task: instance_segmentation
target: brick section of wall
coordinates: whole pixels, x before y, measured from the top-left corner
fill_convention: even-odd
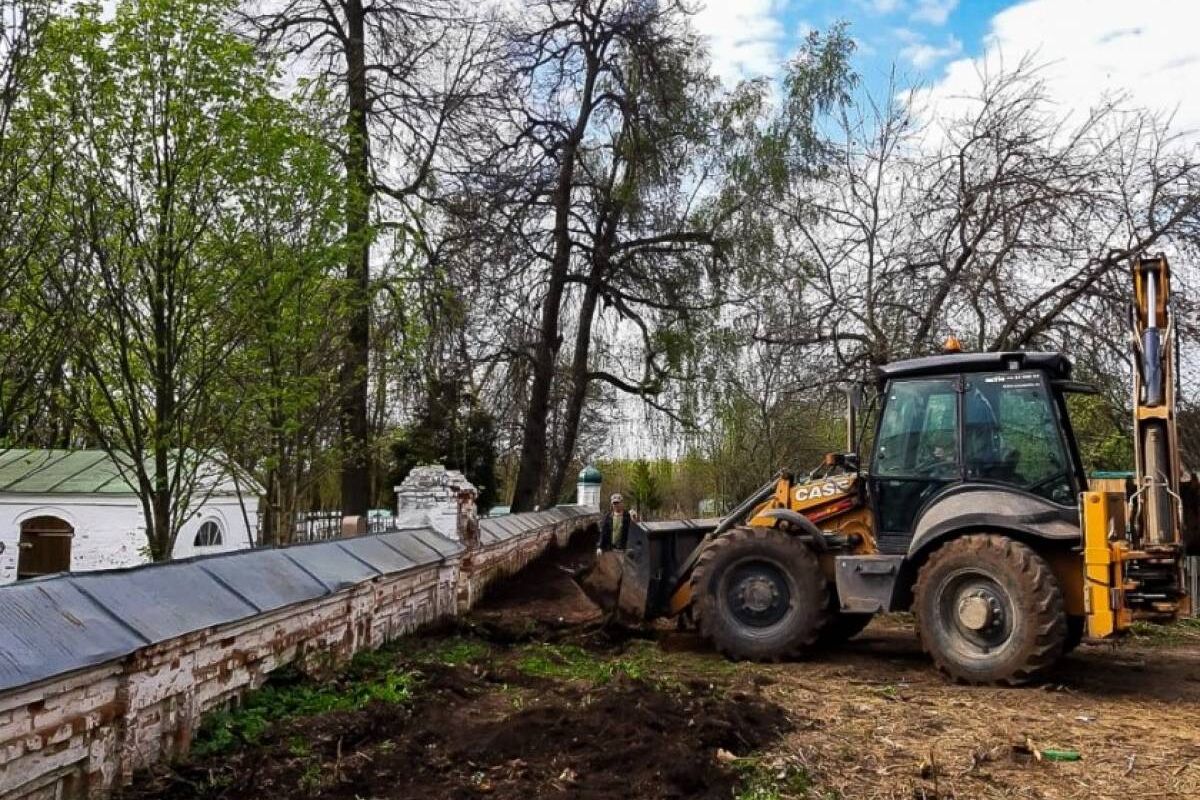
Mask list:
[[[294,661],[315,674],[344,663],[358,651],[375,647],[469,608],[492,581],[520,570],[553,543],[565,545],[573,534],[596,526],[595,515],[548,522],[544,517],[507,522],[523,529],[506,535],[486,535],[480,546],[426,565],[369,580],[330,595],[150,645],[121,659],[0,694],[0,800],[62,800],[101,797],[113,786],[129,780],[135,770],[186,753],[202,715],[263,684],[273,669]]]

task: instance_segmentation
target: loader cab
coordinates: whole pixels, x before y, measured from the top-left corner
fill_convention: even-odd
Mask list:
[[[877,538],[880,553],[907,553],[926,509],[946,495],[975,487],[1002,491],[1028,503],[1031,508],[1050,506],[1062,510],[1063,517],[1075,513],[1076,497],[1087,486],[1062,394],[1069,385],[1071,363],[1061,354],[1012,352],[944,355],[899,362],[880,368],[878,377],[882,401],[868,473],[868,488],[875,513]]]

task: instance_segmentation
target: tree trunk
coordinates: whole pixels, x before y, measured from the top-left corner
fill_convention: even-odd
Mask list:
[[[555,461],[554,470],[546,489],[544,506],[555,505],[561,495],[574,455],[580,422],[589,384],[589,360],[592,323],[599,294],[599,268],[594,268],[580,307],[571,375],[572,388],[565,414],[563,437]]]
[[[559,258],[557,243],[547,294],[543,301],[542,318],[533,366],[533,377],[523,437],[520,465],[511,506],[513,513],[532,510],[543,478],[547,445],[546,432],[555,367],[561,343],[559,331],[559,316],[570,246],[569,237],[564,226],[562,238],[568,241],[562,246],[563,258]]]
[[[346,54],[348,73],[348,116],[346,231],[349,250],[346,272],[350,319],[346,352],[340,375],[342,395],[341,400],[340,431],[342,447],[341,502],[343,515],[365,516],[369,503],[370,479],[370,453],[368,409],[368,380],[371,310],[369,263],[370,247],[369,214],[372,195],[367,124],[368,98],[365,64],[365,15],[362,0],[348,0],[345,6],[348,35]]]
[[[169,311],[172,301],[172,296],[168,272],[171,268],[169,258],[160,252],[158,263],[154,265],[155,294],[151,301],[153,322],[155,411],[151,445],[154,464],[152,510],[152,558],[157,562],[171,559],[173,542],[170,467],[172,446],[175,442],[175,383],[173,375],[172,340],[173,334]],[[187,454],[177,453],[175,458],[185,458]],[[131,457],[139,458],[142,454],[132,452]]]
[[[171,559],[172,552],[171,513],[171,494],[169,489],[158,476],[157,470],[162,469],[165,476],[167,460],[165,452],[159,454],[156,447],[155,460],[156,467],[155,486],[152,505],[153,515],[153,535],[152,560],[157,561],[167,561]]]
[[[281,499],[279,472],[277,468],[273,466],[268,469],[265,482],[266,495],[263,499],[264,503],[260,535],[260,546],[276,546],[280,544],[278,528]]]
[[[622,200],[615,198],[615,186],[626,188],[632,185],[636,175],[636,164],[627,162],[625,178],[618,183],[616,167],[608,184],[607,207],[602,211],[593,248],[590,273],[578,316],[571,375],[572,386],[565,413],[564,428],[553,471],[544,495],[546,506],[556,504],[560,497],[574,457],[580,422],[590,382],[589,358],[592,327],[600,291],[611,266],[611,257],[626,205]],[[628,132],[627,128],[623,128],[618,141],[624,140]]]
[[[549,271],[547,292],[543,302],[539,336],[533,359],[533,376],[523,436],[519,469],[510,508],[514,512],[530,511],[536,502],[544,476],[547,451],[547,425],[556,363],[562,340],[559,328],[562,298],[570,263],[572,245],[570,224],[577,153],[590,119],[595,83],[601,65],[596,55],[588,54],[587,71],[575,125],[563,145],[560,168],[553,196],[555,213],[553,238],[554,248]]]

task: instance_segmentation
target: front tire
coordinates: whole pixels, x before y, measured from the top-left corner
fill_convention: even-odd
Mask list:
[[[693,595],[701,634],[712,642],[718,651],[733,659],[763,661],[799,656],[815,645],[826,619],[828,600],[827,582],[816,556],[805,542],[780,530],[761,528],[737,528],[717,538],[708,544],[697,562],[692,579]]]
[[[1000,535],[971,535],[952,541],[935,551],[919,572],[914,605],[922,645],[943,672],[958,681],[976,684],[998,683],[1020,685],[1041,676],[1062,656],[1069,629],[1061,589],[1048,563],[1026,545]]]

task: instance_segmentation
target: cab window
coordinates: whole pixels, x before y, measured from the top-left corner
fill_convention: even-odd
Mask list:
[[[872,473],[878,476],[930,479],[949,479],[959,476],[957,436],[957,391],[953,379],[894,381],[889,386],[878,436],[878,443],[872,465]]]
[[[967,381],[964,397],[964,451],[966,478],[975,480],[994,481],[1016,486],[1060,504],[1070,504],[1074,497],[1070,466],[1047,389],[1039,373],[1006,372],[973,376]]]

